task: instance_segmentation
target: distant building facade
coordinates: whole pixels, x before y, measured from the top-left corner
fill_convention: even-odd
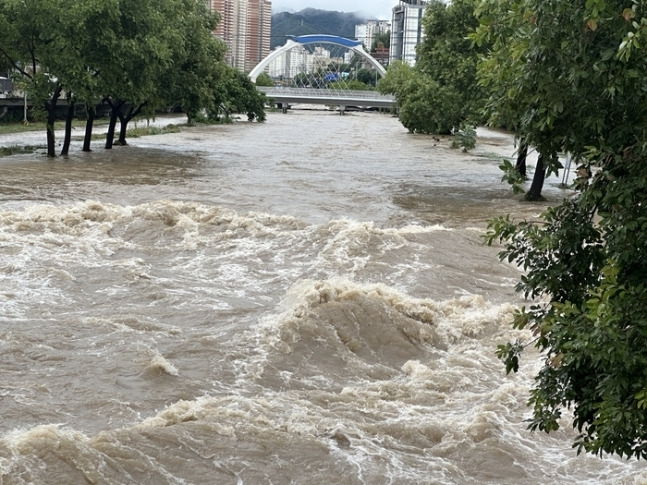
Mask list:
[[[271,0],[211,0],[211,8],[220,14],[220,21],[216,30],[215,34],[225,42],[228,48],[226,55],[226,61],[234,67],[245,73],[250,71],[269,54],[271,30]]]
[[[423,0],[401,0],[397,6],[393,8],[392,13],[390,48],[389,57],[389,62],[400,60],[407,62],[411,66],[415,65],[416,59],[416,46],[421,42],[424,37],[424,33],[422,27],[422,19],[427,2]]]
[[[311,51],[301,45],[297,45],[282,55],[280,55],[270,62],[267,69],[269,75],[273,78],[287,81],[293,79],[300,73],[308,74],[322,70],[326,70],[331,64],[335,65],[339,65],[343,63],[343,59],[331,56],[331,51],[320,46],[316,47]],[[282,47],[278,47],[274,50],[280,50]]]
[[[391,30],[391,22],[384,20],[375,20],[373,21],[368,21],[363,24],[359,24],[355,26],[355,38],[363,43],[367,50],[370,50],[377,35],[385,34]]]

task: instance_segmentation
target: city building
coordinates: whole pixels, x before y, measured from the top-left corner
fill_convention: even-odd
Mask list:
[[[427,2],[423,0],[401,0],[397,6],[393,8],[392,14],[389,62],[400,60],[407,62],[411,66],[415,65],[416,59],[416,46],[422,41],[424,34],[422,27],[422,19]]]
[[[376,36],[381,34],[385,34],[391,30],[391,22],[384,20],[374,20],[372,21],[368,21],[363,24],[359,24],[355,26],[355,38],[363,43],[366,49],[370,51]]]
[[[270,76],[274,79],[282,81],[289,81],[293,79],[300,73],[307,74],[324,71],[327,71],[331,64],[336,65],[342,64],[345,60],[331,56],[331,51],[320,46],[318,46],[311,50],[306,49],[304,46],[300,45],[294,47],[282,55],[280,55],[270,62],[267,69]],[[277,46],[276,51],[282,48]]]
[[[294,78],[299,73],[305,73],[311,71],[311,61],[309,52],[302,46],[297,46],[286,53],[275,58],[268,66],[269,74],[272,78],[286,81]],[[278,46],[276,50],[281,49]]]
[[[227,62],[241,71],[246,73],[250,71],[263,59],[269,54],[271,30],[271,1],[267,0],[211,0],[211,8],[220,14],[220,21],[216,30],[215,34],[225,42],[228,48],[226,55]]]

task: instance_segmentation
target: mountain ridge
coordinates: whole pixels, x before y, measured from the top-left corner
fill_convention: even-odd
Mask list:
[[[307,8],[297,12],[279,12],[272,15],[270,50],[285,44],[288,35],[301,36],[299,35],[326,34],[355,39],[355,25],[364,23],[368,20],[376,20],[372,17],[362,12],[346,12],[330,11],[312,8]]]

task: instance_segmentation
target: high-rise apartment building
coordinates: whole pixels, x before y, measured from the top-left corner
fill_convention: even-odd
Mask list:
[[[269,54],[271,29],[271,1],[267,0],[211,0],[211,9],[220,13],[220,21],[216,30],[216,35],[224,40],[228,48],[226,59],[228,63],[243,72],[249,72],[263,59]]]
[[[385,34],[391,30],[391,22],[384,20],[372,20],[362,24],[355,25],[355,38],[358,40],[363,42],[367,50],[370,50],[377,35]]]
[[[427,2],[423,0],[401,0],[398,6],[393,8],[389,61],[402,60],[413,66],[416,61],[416,46],[422,41],[424,34],[422,27],[422,19]]]
[[[248,0],[249,4],[249,31],[247,52],[245,68],[245,72],[249,72],[270,53],[271,27],[271,16],[272,14],[271,1],[267,0]]]

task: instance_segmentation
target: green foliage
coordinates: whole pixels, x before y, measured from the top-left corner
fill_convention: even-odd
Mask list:
[[[475,127],[467,124],[462,124],[458,131],[454,133],[454,138],[450,147],[456,149],[460,147],[464,153],[472,149],[476,146],[476,131]]]
[[[203,3],[190,0],[183,0],[183,13],[177,15],[178,21],[177,28],[184,33],[181,42],[177,43],[173,51],[173,62],[158,79],[160,105],[165,106],[181,105],[187,115],[191,124],[201,110],[214,109],[216,102],[214,95],[215,88],[222,80],[224,65],[224,55],[226,48],[223,42],[213,36],[212,31],[216,25],[216,21],[213,15]]]
[[[380,93],[387,94],[394,94],[399,109],[398,114],[400,122],[412,133],[441,134],[451,134],[454,128],[460,125],[464,120],[458,111],[452,108],[461,102],[461,95],[450,87],[442,86],[427,76],[421,75],[417,69],[402,62],[392,63],[387,72],[386,76],[379,81],[377,88]]]
[[[630,124],[616,122],[621,119],[644,119],[646,107],[632,98],[631,92],[643,97],[644,81],[640,74],[644,69],[644,56],[626,56],[625,48],[636,36],[640,36],[643,4],[635,1],[631,9],[626,9],[620,1],[558,2],[542,2],[538,0],[482,0],[478,11],[480,26],[472,37],[477,43],[489,43],[492,47],[490,53],[479,66],[480,80],[492,92],[488,104],[490,122],[514,128],[521,140],[545,155],[549,170],[558,170],[556,154],[566,151],[576,154],[584,153],[591,140],[604,136],[614,146],[626,144],[630,137],[626,132]]]
[[[344,80],[340,81],[332,82],[327,85],[328,89],[351,90],[364,90],[362,91],[372,90],[372,86],[364,83],[359,80],[355,79],[348,80]]]
[[[390,64],[386,75],[378,83],[377,90],[383,94],[393,94],[400,102],[405,95],[404,86],[416,77],[416,71],[406,63],[401,61],[395,61]]]
[[[264,93],[259,92],[248,76],[229,66],[223,66],[222,79],[214,93],[215,102],[212,108],[208,109],[209,120],[217,122],[231,122],[233,114],[240,113],[246,114],[248,121],[255,121],[263,122],[267,118],[264,109],[266,101],[266,97]]]
[[[389,48],[390,46],[390,40],[391,32],[387,31],[386,33],[380,34],[375,35],[375,37],[370,48],[370,52],[375,52],[378,47],[382,47]]]
[[[477,0],[454,0],[448,4],[439,0],[429,2],[423,21],[425,37],[418,49],[418,58],[416,66],[422,73],[428,76],[441,86],[454,92],[453,96],[461,101],[451,108],[457,113],[453,116],[462,120],[479,121],[486,98],[486,94],[483,87],[479,85],[477,77],[477,62],[480,55],[486,54],[486,48],[475,45],[468,37],[479,25],[474,13],[478,4]]]
[[[310,85],[310,79],[309,77],[306,73],[300,72],[293,77],[292,84],[296,87],[306,87]]]
[[[92,108],[106,99],[122,119],[122,134],[128,121],[143,109],[149,112],[169,106],[183,106],[190,120],[203,110],[217,111],[223,104],[228,112],[240,109],[253,119],[264,119],[263,98],[249,90],[249,81],[243,76],[234,76],[224,67],[225,44],[213,35],[217,19],[206,3],[193,0],[79,0],[72,2],[61,0],[0,0],[0,30],[2,37],[0,56],[3,65],[8,63],[21,76],[29,98],[34,101],[33,116],[47,120],[48,154],[54,155],[54,108],[58,97],[67,96],[76,103]],[[225,98],[228,93],[235,98]]]
[[[271,87],[275,85],[274,81],[268,73],[262,72],[263,73],[259,74],[256,80],[256,86],[266,86]]]
[[[448,4],[438,0],[434,0],[427,6],[423,21],[425,36],[423,43],[418,46],[418,60],[415,67],[406,67],[397,62],[390,66],[385,77],[377,83],[379,92],[394,94],[398,103],[400,120],[409,131],[434,134],[449,134],[460,131],[459,127],[465,123],[473,124],[479,121],[486,97],[483,89],[477,82],[477,59],[480,53],[485,51],[485,47],[477,47],[465,37],[479,25],[474,15],[477,0],[455,0]]]
[[[526,177],[520,173],[520,172],[512,163],[509,159],[502,159],[502,162],[499,168],[504,174],[502,177],[501,181],[508,183],[511,187],[514,194],[520,194],[524,192],[523,184],[527,181]]]
[[[573,426],[581,432],[573,445],[579,450],[598,454],[613,453],[628,457],[647,458],[647,296],[647,198],[644,188],[647,181],[647,144],[642,140],[639,145],[628,146],[619,153],[590,151],[588,162],[596,167],[595,176],[578,180],[579,195],[547,210],[538,222],[513,222],[509,216],[491,220],[484,240],[489,244],[504,243],[499,257],[521,267],[525,271],[516,290],[539,302],[516,313],[513,326],[530,329],[536,337],[535,345],[545,354],[545,364],[537,375],[529,403],[534,410],[529,429],[548,432],[558,429],[564,409],[572,409]],[[522,348],[517,343],[500,346],[497,353],[505,362],[507,371],[516,370]]]
[[[543,214],[539,223],[513,222],[506,218],[491,221],[486,240],[491,243],[497,240],[504,244],[501,257],[521,266],[526,271],[516,289],[540,302],[518,315],[514,325],[526,325],[537,335],[536,346],[545,354],[545,365],[538,374],[529,400],[534,412],[529,428],[548,432],[557,429],[564,409],[571,408],[574,427],[581,432],[574,445],[579,451],[647,459],[647,294],[645,289],[647,229],[647,67],[642,41],[647,23],[645,3],[598,0],[584,2],[528,0],[483,0],[479,10],[480,26],[473,40],[489,42],[493,50],[480,66],[482,81],[492,92],[488,106],[491,118],[515,127],[520,138],[546,155],[548,170],[558,170],[557,152],[570,151],[576,160],[582,160],[575,185],[577,195]],[[500,353],[508,370],[518,356],[505,346]]]
[[[358,81],[366,85],[371,87],[375,87],[379,81],[379,74],[376,69],[372,69],[360,68],[356,73],[354,77]]]
[[[138,127],[132,128],[128,130],[128,136],[131,138],[135,138],[144,136],[159,135],[170,133],[178,133],[181,131],[179,126],[171,124],[163,127]]]
[[[506,370],[506,374],[513,372],[517,372],[519,367],[519,357],[525,348],[523,342],[518,340],[513,343],[509,342],[503,345],[499,345],[496,352],[497,357],[505,362]]]
[[[574,444],[579,450],[600,454],[609,453],[645,458],[646,415],[644,402],[647,324],[644,283],[645,266],[644,251],[647,223],[644,205],[645,163],[644,135],[638,146],[627,146],[614,153],[606,149],[588,150],[585,165],[579,172],[584,176],[576,182],[580,194],[557,207],[548,210],[537,223],[521,222],[515,223],[508,217],[491,220],[486,242],[500,241],[505,244],[500,256],[526,270],[516,290],[540,302],[516,313],[513,325],[517,328],[529,328],[536,337],[535,344],[545,354],[545,365],[538,375],[529,400],[534,412],[529,429],[549,432],[558,429],[564,409],[572,408],[573,424],[581,433]],[[499,346],[497,355],[504,360],[507,372],[517,370],[523,346],[516,342]],[[588,165],[596,168],[594,178],[588,179]],[[623,127],[627,131],[635,129],[636,120],[632,120],[632,127]],[[645,128],[639,126],[634,141]],[[508,161],[507,170],[513,173],[514,167]],[[606,140],[589,140],[604,145]]]
[[[23,154],[32,153],[40,147],[28,145],[29,146],[24,146],[10,145],[12,146],[0,147],[0,157],[11,156],[17,154]]]

